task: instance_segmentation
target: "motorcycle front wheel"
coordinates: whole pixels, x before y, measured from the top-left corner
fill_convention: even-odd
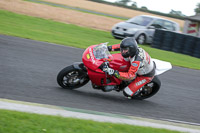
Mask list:
[[[142,90],[137,94],[132,97],[132,99],[136,99],[141,100],[152,97],[154,95],[159,91],[161,84],[161,83],[158,77],[156,75],[153,80],[149,83],[142,87]]]
[[[73,89],[81,87],[88,83],[89,79],[88,75],[87,74],[87,73],[73,67],[73,65],[66,67],[59,72],[57,76],[57,82],[62,88],[69,89]]]

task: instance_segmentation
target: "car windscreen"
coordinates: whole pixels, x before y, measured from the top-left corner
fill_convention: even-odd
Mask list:
[[[146,26],[153,21],[153,18],[152,18],[145,16],[137,16],[135,17],[130,19],[126,21],[126,22],[138,25],[142,26]]]

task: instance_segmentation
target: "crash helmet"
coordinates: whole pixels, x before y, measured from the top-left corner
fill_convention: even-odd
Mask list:
[[[120,44],[120,48],[121,54],[124,58],[132,57],[131,58],[135,56],[137,54],[138,50],[138,46],[136,40],[132,37],[128,37],[124,39],[123,39]]]

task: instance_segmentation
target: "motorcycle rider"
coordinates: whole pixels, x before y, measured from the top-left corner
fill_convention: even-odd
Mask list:
[[[120,44],[116,44],[111,46],[108,46],[108,50],[111,51],[119,51],[120,49],[121,54],[123,57],[125,61],[130,61],[130,65],[131,64],[129,69],[128,72],[120,72],[109,67],[106,69],[102,71],[106,72],[109,75],[114,76],[122,80],[131,81],[131,82],[123,91],[124,95],[129,98],[130,98],[133,96],[138,94],[143,86],[148,83],[151,82],[154,77],[155,73],[155,67],[154,63],[148,53],[143,49],[138,46],[137,43],[133,37],[130,37],[123,39]]]

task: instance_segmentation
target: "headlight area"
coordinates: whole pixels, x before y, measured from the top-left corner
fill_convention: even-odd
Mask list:
[[[130,34],[134,34],[139,30],[135,28],[130,28],[132,29],[127,29],[126,33]]]

